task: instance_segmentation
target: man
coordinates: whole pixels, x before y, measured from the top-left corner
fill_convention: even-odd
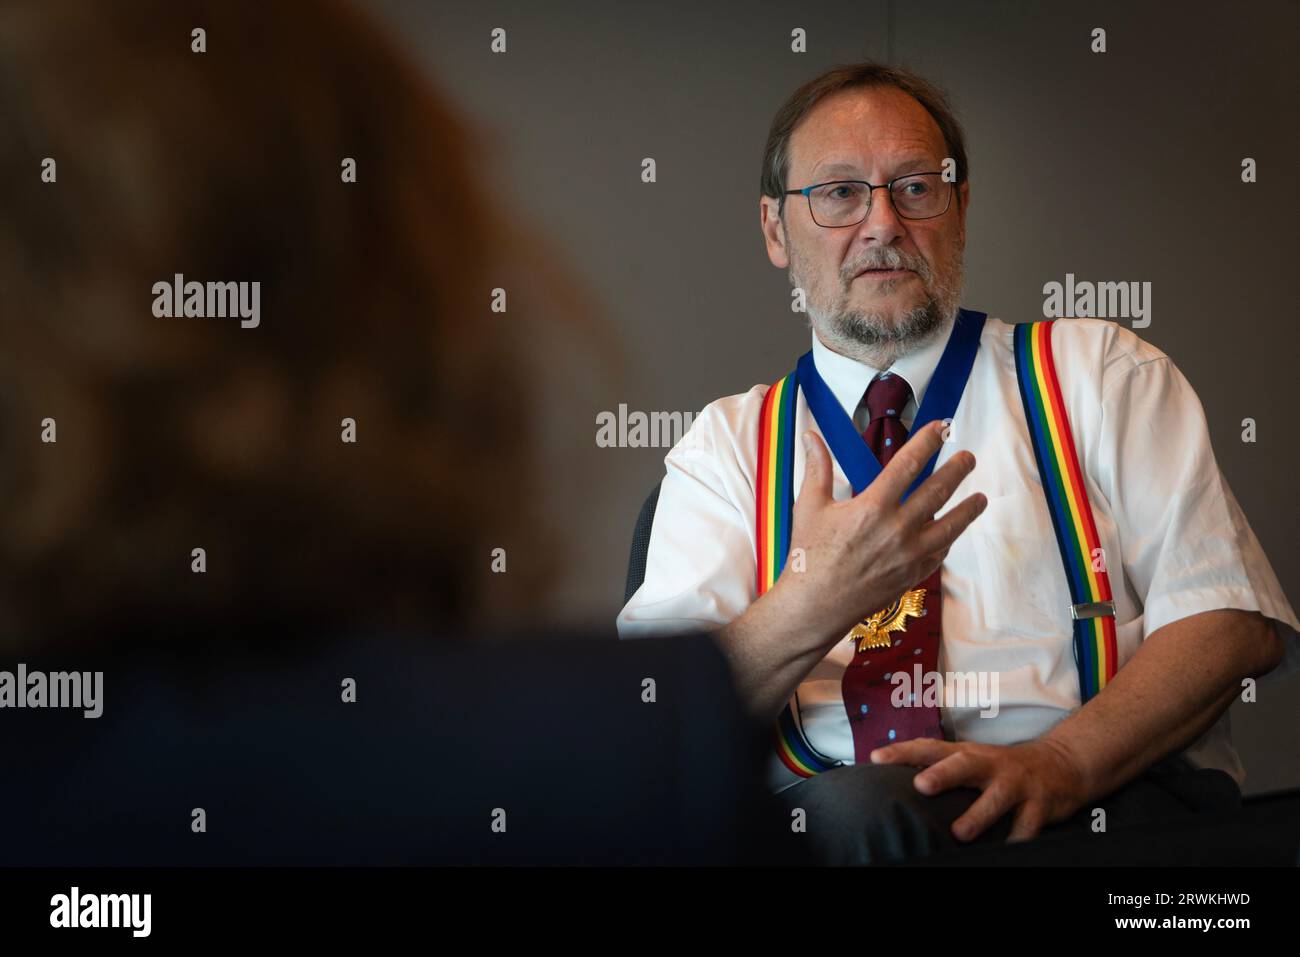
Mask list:
[[[1045,443],[1027,411],[1044,353],[1021,351],[1013,325],[959,308],[966,220],[971,194],[962,132],[940,91],[908,72],[865,64],[833,70],[800,88],[777,114],[767,144],[759,212],[769,258],[806,297],[813,347],[777,395],[767,384],[709,404],[667,458],[643,584],[618,617],[621,638],[714,628],[752,713],[775,723],[771,787],[808,815],[808,834],[828,861],[871,861],[920,853],[978,838],[1028,839],[1046,828],[1088,827],[1105,808],[1114,827],[1186,809],[1215,809],[1239,802],[1243,770],[1231,744],[1226,711],[1247,678],[1295,668],[1297,619],[1214,460],[1200,401],[1169,358],[1121,326],[1088,318],[1057,321],[1045,340],[1074,442]],[[927,699],[912,678],[932,673],[976,676],[992,700]],[[1074,593],[1061,514],[1079,523],[1083,578],[1101,589],[1085,601]],[[1068,487],[1054,500],[1045,448],[1078,466],[1056,471]],[[778,499],[783,473],[795,498],[784,545]],[[773,452],[777,435],[802,436],[788,445],[790,465]],[[1096,667],[1084,635],[1097,635]],[[771,410],[788,401],[790,424]]]

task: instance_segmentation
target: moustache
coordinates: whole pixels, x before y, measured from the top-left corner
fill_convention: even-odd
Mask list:
[[[889,270],[906,269],[916,273],[924,280],[930,277],[929,265],[922,259],[896,250],[880,250],[857,263],[849,273],[850,280],[869,270]]]

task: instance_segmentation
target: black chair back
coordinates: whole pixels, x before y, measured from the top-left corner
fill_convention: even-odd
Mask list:
[[[656,483],[642,506],[635,525],[629,561],[624,600],[625,605],[640,587],[645,577],[646,559],[652,526],[660,490],[660,483]]]

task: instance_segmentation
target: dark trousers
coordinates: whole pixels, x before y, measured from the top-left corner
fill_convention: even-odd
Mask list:
[[[982,793],[974,788],[956,788],[931,797],[918,792],[911,781],[921,768],[893,765],[854,765],[828,771],[794,785],[776,796],[788,815],[799,807],[806,813],[806,833],[795,835],[815,863],[840,865],[890,863],[956,850],[972,845],[1004,842],[1010,831],[1014,812],[1008,813],[972,842],[960,842],[951,834],[951,826]],[[1196,769],[1179,754],[1153,765],[1148,771],[1105,798],[1088,804],[1068,819],[1043,827],[1039,836],[1092,833],[1094,808],[1104,808],[1106,831],[1194,814],[1231,812],[1241,807],[1241,792],[1232,777],[1218,769]]]

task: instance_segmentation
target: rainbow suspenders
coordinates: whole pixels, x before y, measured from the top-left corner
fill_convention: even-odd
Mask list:
[[[1050,321],[1016,325],[1013,343],[1019,386],[1035,457],[1072,598],[1073,643],[1082,702],[1087,702],[1114,676],[1117,666],[1114,606],[1101,548],[1052,358]],[[772,587],[783,569],[789,552],[793,502],[794,421],[800,380],[798,368],[770,387],[761,406],[756,491],[757,591],[760,596]],[[774,746],[783,764],[798,777],[806,778],[844,764],[819,753],[807,742],[797,713],[797,690],[792,705],[788,703],[774,725]]]
[[[1054,320],[1016,325],[1013,340],[1019,386],[1042,483],[1072,598],[1075,658],[1078,671],[1081,702],[1086,703],[1114,677],[1118,663],[1114,616],[1115,608],[1099,539],[1053,361],[1050,337]]]

